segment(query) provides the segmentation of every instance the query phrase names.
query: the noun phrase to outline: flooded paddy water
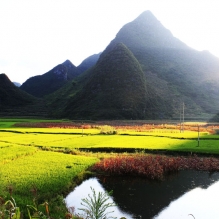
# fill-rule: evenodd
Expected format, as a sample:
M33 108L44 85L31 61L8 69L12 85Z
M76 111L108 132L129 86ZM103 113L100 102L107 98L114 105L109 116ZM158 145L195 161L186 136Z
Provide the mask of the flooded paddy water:
M125 217L129 219L135 218L148 219L152 218L157 219L169 219L173 218L182 219L186 218L204 219L209 218L214 219L219 218L219 210L218 206L219 200L219 173L210 173L206 171L200 171L186 170L167 176L164 180L160 181L149 180L142 178L130 177L100 176L86 180L66 197L66 203L69 208L73 206L76 210L76 213L82 213L77 209L83 206L80 205L82 198L86 198L91 192L90 187L94 188L96 192L104 192L113 190L112 199L117 205L114 209L108 209L114 211L111 215L118 218Z

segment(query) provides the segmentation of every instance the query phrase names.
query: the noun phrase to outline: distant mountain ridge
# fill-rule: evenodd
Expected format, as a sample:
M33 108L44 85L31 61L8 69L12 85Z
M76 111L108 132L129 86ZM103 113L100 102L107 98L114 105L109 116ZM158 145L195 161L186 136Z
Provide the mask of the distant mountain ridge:
M37 97L42 97L51 93L62 87L67 81L71 80L78 75L77 68L68 60L67 60L61 64L58 65L46 73L42 75L35 76L30 78L21 85L20 88L30 94Z
M82 62L78 67L77 65L77 69L79 73L80 74L84 72L90 68L95 65L99 58L101 54L102 53L97 53L99 54L95 54L90 56L84 60Z
M34 96L42 98L43 97L56 91L68 82L75 78L85 71L91 67L96 63L98 59L100 54L95 54L87 58L77 67L72 64L70 60L67 60L61 64L60 64L56 66L45 74L32 77L25 81L20 87L21 89Z
M21 85L21 84L17 82L14 82L12 83L18 87L22 86Z
M83 119L179 119L181 112L182 102L185 106L185 117L194 119L205 118L205 119L218 113L219 109L219 59L206 51L201 52L194 50L178 39L173 36L171 32L162 25L150 11L144 12L134 20L123 26L114 38L102 53L91 56L86 59L76 68L68 59L45 74L28 79L20 88L44 100L50 109L50 116L62 118Z

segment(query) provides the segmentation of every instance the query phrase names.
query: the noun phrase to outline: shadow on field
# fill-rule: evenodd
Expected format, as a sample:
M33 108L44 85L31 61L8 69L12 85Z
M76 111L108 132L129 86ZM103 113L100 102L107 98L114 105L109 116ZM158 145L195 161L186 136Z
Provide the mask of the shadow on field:
M200 141L196 140L191 140L185 139L187 140L181 140L181 143L170 145L164 149L150 149L133 148L119 147L115 148L111 147L100 147L84 148L80 148L81 151L87 151L95 153L99 152L114 153L138 153L159 154L165 155L184 156L190 156L196 154L196 155L205 156L210 156L219 157L219 139L200 139Z

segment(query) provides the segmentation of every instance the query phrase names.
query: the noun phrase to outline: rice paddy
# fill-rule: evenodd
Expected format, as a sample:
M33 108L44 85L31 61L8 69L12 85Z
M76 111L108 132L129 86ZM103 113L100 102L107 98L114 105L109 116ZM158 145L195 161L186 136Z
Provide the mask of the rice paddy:
M18 204L24 205L30 203L31 199L31 188L37 187L42 199L46 200L69 191L75 184L75 179L93 165L99 161L100 156L95 153L72 153L75 149L79 152L83 149L89 151L106 149L110 150L121 149L125 152L130 150L143 151L155 151L178 152L212 154L216 155L219 154L219 137L214 130L217 130L217 126L202 126L198 133L197 125L192 124L180 131L178 124L174 125L165 125L127 124L122 126L109 124L97 123L92 124L84 123L76 123L59 121L55 121L11 119L0 119L0 176L1 182L0 195L6 195L5 188L9 186L13 187L14 193L17 200Z

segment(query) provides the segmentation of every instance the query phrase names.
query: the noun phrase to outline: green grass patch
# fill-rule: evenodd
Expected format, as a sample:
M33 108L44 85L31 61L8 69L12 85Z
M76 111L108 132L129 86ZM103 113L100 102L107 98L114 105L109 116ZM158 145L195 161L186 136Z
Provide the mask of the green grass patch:
M92 157L78 156L59 153L47 151L41 151L39 150L35 153L31 154L27 156L22 157L22 159L11 160L11 162L8 162L1 165L1 183L7 185L8 181L13 185L14 185L16 193L21 193L29 196L30 194L31 185L35 185L39 190L44 195L49 193L56 194L64 189L68 184L72 182L72 179L87 168L99 159Z
M199 145L197 140L186 140L182 141L182 143L177 145L173 145L171 148L171 150L176 151L188 152L197 153L211 154L211 155L215 154L219 154L219 141L217 140L210 140L212 139L207 140L203 140L201 139L199 143Z
M0 118L0 128L9 128L14 127L12 126L18 123L32 123L47 122L63 122L63 120L51 120L47 119L49 120L41 119L33 119L17 118Z
M95 157L79 156L48 151L42 151L34 147L14 146L9 147L2 147L0 150L0 176L1 182L0 191L0 195L6 196L5 188L9 186L12 188L14 197L17 203L25 213L26 205L34 203L32 202L33 196L31 192L32 188L37 188L38 195L37 199L40 204L47 200L52 204L52 200L59 195L66 194L74 187L76 186L76 178L84 172L85 172L87 168L97 162L98 158Z

